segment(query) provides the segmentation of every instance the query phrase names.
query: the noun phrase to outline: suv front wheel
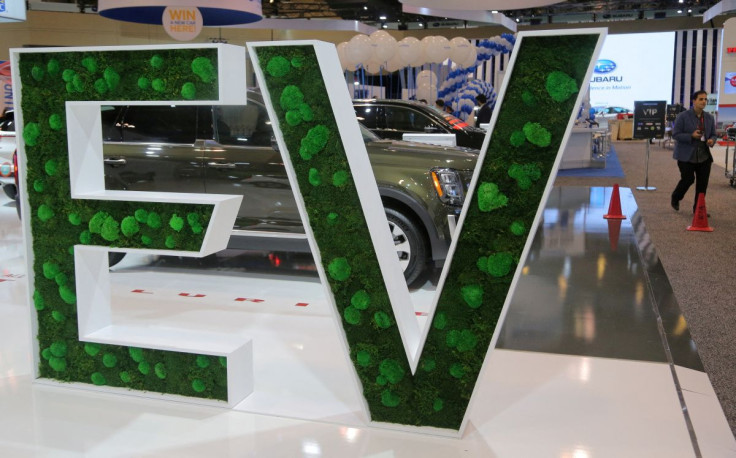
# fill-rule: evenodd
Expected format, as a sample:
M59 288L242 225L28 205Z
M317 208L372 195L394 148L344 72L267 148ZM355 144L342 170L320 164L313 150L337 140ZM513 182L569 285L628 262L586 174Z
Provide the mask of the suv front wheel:
M385 207L385 211L390 230L401 266L407 283L410 287L422 279L429 260L428 255L428 247L423 232L416 223L401 213L394 209Z

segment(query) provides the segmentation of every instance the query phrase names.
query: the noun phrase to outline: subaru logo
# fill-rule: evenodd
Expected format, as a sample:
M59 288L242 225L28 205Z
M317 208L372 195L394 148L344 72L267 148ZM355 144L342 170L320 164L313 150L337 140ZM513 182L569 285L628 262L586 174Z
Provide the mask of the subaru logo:
M617 66L615 62L611 60L605 59L599 59L596 63L594 70L595 73L600 73L602 74L609 73L615 70Z

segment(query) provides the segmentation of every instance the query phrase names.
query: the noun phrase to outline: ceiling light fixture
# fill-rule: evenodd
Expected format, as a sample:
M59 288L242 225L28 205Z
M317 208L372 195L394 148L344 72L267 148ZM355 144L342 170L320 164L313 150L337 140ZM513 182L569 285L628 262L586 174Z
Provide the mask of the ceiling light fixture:
M388 16L383 15L379 16L379 19L383 21L384 21L388 18L386 17Z

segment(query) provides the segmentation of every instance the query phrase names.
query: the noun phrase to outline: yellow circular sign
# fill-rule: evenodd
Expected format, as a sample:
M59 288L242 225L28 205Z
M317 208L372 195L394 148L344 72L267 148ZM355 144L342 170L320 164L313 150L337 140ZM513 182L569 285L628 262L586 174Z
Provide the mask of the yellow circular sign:
M203 24L203 19L201 13L197 7L184 7L170 6L165 8L162 17L162 24L169 36L179 41L188 41L197 37L201 31Z

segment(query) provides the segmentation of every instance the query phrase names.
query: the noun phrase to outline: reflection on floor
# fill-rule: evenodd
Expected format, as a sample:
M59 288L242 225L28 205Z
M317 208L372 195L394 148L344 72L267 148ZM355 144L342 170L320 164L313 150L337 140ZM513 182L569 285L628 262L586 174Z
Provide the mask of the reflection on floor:
M0 413L0 456L91 456L418 457L647 457L736 456L736 444L697 355L697 351L639 217L630 191L622 189L622 207L627 218L619 225L604 220L611 188L554 188L489 362L476 390L467 431L462 439L431 437L367 426L360 395L352 388L351 373L310 258L296 255L225 252L200 260L128 255L113 271L113 319L116 324L164 329L185 329L251 337L254 343L255 392L232 410L32 383L30 315L25 299L27 278L20 228L12 202L0 201ZM435 288L432 281L412 293L418 319L425 325Z

